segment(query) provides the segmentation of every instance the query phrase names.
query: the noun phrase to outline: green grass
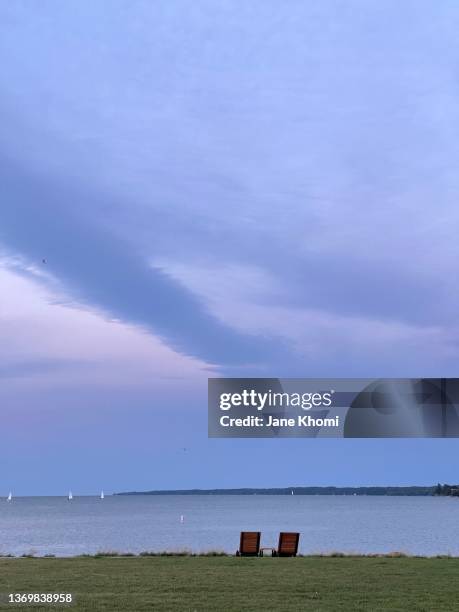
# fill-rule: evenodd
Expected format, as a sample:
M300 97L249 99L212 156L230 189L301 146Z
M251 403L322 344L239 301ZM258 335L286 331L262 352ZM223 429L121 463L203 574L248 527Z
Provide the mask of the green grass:
M409 611L451 611L459 609L459 558L361 557L246 558L225 557L159 556L144 557L101 556L78 558L0 558L0 592L2 596L1 610L21 609L52 610L63 609L63 606L25 606L5 604L5 595L10 592L72 592L76 601L68 610L127 611L137 612L156 610L200 611L211 610L244 612L260 610L291 611L323 610L370 611L386 610Z

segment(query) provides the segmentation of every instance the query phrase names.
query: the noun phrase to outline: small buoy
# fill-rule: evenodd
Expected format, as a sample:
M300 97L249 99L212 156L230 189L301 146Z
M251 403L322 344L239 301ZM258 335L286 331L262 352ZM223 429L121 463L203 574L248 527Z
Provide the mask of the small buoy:
M180 515L180 523L184 523L184 515Z

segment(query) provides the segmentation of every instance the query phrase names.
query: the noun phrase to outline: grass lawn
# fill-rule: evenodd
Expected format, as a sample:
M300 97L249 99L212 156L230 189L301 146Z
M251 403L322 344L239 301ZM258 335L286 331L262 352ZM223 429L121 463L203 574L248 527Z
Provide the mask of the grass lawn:
M205 610L233 611L258 610L317 610L376 611L381 610L438 611L459 609L459 558L420 558L314 557L294 558L172 557L113 557L56 559L36 558L0 559L0 591L2 599L0 610L22 609L49 610L65 609L62 605L16 605L6 603L6 594L13 592L39 593L50 592L72 593L75 599L69 610L125 611L164 610L200 611Z

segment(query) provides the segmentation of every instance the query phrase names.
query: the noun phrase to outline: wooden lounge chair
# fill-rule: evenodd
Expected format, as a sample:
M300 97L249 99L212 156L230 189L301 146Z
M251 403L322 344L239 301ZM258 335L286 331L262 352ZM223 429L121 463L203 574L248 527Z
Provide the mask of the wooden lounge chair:
M239 549L236 553L236 556L258 556L260 549L260 532L241 532L240 537L240 544Z
M278 546L277 550L273 550L273 556L284 557L293 557L297 555L299 539L300 534L293 532L281 532L279 535L279 539Z

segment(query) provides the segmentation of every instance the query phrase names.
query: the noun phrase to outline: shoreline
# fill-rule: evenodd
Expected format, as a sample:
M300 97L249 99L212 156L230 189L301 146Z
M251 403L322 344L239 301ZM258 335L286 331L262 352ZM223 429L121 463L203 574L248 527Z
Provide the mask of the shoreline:
M89 559L112 558L120 558L120 559L157 557L178 558L239 558L235 554L222 551L196 552L184 550L182 551L143 551L139 553L108 551L101 551L93 554L89 553L84 553L77 555L56 555L52 554L38 555L30 553L21 555L5 554L0 554L0 560L38 559L41 560ZM349 553L338 551L333 551L329 552L317 552L298 554L294 558L312 559L329 558L364 559L394 559L398 558L411 559L459 559L459 555L445 554L422 555L406 553L402 551L392 551L384 553ZM272 558L268 555L263 557L250 557L256 559Z
M305 486L292 485L285 487L255 487L203 489L196 488L190 489L180 489L114 492L113 496L117 497L128 496L169 496L181 495L185 496L194 495L198 496L221 495L237 496L266 495L273 495L277 496L290 495L305 496L314 496L318 495L327 496L415 496L441 496L436 493L437 489L435 485L386 486Z

